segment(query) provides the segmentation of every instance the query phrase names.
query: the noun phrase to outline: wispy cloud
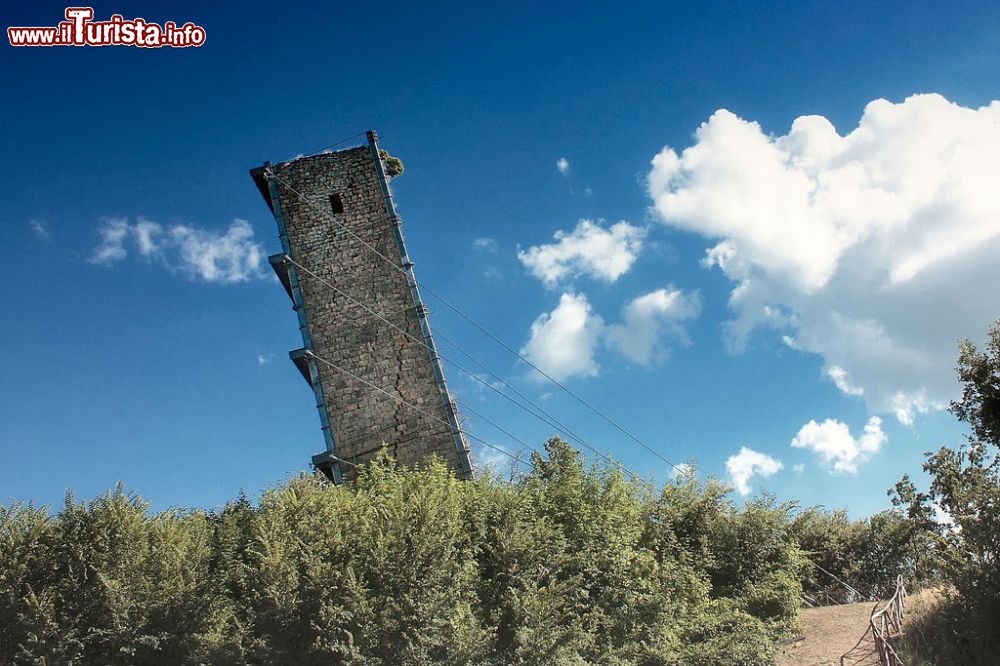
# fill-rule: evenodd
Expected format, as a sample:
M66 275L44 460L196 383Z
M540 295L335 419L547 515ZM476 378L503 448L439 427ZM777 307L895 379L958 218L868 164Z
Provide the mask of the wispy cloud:
M472 241L473 250L480 255L480 259L478 263L478 267L481 274L488 279L494 281L499 281L503 280L503 274L501 270L491 262L494 258L489 255L496 255L499 250L499 244L494 238L488 237L478 237Z
M503 272L495 266L490 264L485 264L481 266L481 274L488 279L497 282L502 281L504 278Z
M496 240L490 237L478 237L473 242L473 248L478 251L492 254L498 252L499 246Z
M262 246L256 241L253 229L247 221L236 218L226 230L212 230L183 225L164 226L156 222L141 218L133 225L123 218L109 218L104 220L99 230L102 242L92 253L91 262L100 265L111 265L127 259L130 248L141 256L158 261L171 270L191 278L217 283L236 283L266 277L267 273L262 267L265 256Z
M29 226L35 235L41 238L47 239L51 238L51 234L47 224L45 222L35 219L29 220Z
M130 231L130 226L125 218L105 218L99 230L102 242L93 252L90 259L92 263L102 265L110 265L125 259L128 253L124 246Z
M622 323L609 326L606 335L607 344L637 364L648 365L665 360L669 355L668 338L685 345L691 344L683 322L699 317L701 310L699 292L687 293L671 286L637 297L623 306Z
M568 175L570 168L570 164L566 157L560 157L556 162L556 166L559 172L564 175Z
M274 358L274 353L268 353L266 354L259 354L255 357L259 366L263 366L268 364L272 362Z
M864 392L863 388L856 386L852 384L846 370L838 365L832 365L827 369L827 373L839 390L846 395L853 396L863 396Z
M507 387L504 381L493 377L488 374L482 373L463 373L459 375L463 387L462 390L463 395L473 396L480 400L493 396L497 392L504 393Z

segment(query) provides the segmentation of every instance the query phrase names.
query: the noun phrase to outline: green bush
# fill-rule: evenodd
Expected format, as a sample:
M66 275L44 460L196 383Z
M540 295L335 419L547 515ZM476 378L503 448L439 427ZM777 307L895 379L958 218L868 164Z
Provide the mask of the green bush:
M216 512L170 511L150 516L147 504L120 488L85 505L70 498L57 514L22 503L0 508L0 664L474 664L763 665L773 663L775 639L794 625L800 557L789 529L788 508L766 500L737 510L718 483L672 482L658 496L609 465L592 466L565 443L554 438L526 476L506 482L490 474L471 482L459 482L438 462L419 470L403 470L385 456L363 467L351 486L332 486L317 476L303 475L266 492L257 507L242 496Z
M400 158L390 155L386 150L380 150L380 155L385 166L386 175L391 178L402 174L405 170L404 164Z

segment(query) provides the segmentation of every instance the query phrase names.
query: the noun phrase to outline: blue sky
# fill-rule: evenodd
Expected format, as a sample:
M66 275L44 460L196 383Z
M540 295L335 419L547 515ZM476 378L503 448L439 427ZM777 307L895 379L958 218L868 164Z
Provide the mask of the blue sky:
M393 184L419 279L548 368L675 463L696 460L700 474L743 481L750 490L866 514L888 505L884 491L904 473L919 474L923 451L960 441L962 430L940 406L959 389L950 375L958 337L981 338L1000 310L994 291L997 195L980 181L997 168L997 110L988 108L1000 82L997 7L989 3L638 3L629 7L573 2L537 8L479 3L320 3L281 9L256 3L94 5L99 20L113 13L204 25L207 43L198 49L70 48L2 49L0 127L6 159L0 225L6 256L0 270L0 497L58 503L67 489L89 498L122 480L158 507L219 505L243 489L252 495L302 469L323 444L308 390L284 355L300 343L285 293L252 258L279 251L274 223L247 174L250 167L311 152L372 127L408 170ZM661 481L671 473L663 463L551 387L534 381L515 360L431 300L432 324L630 467ZM448 380L459 397L536 445L553 433L450 369ZM4 25L56 25L64 6L46 2L5 4ZM472 418L472 431L510 449L509 439ZM121 253L95 254L113 229L122 230ZM142 222L162 230L156 248L140 246Z

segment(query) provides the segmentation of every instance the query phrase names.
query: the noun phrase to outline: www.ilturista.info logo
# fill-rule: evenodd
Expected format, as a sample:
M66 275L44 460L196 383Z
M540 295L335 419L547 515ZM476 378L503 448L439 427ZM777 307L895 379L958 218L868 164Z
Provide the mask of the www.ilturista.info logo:
M122 15L114 14L106 21L93 21L94 11L92 7L70 7L65 9L65 21L60 21L56 27L7 27L10 44L16 47L67 46L133 46L145 48L174 47L200 47L205 43L206 35L205 29L190 22L180 26L170 20L161 25L149 22L142 18L125 20Z

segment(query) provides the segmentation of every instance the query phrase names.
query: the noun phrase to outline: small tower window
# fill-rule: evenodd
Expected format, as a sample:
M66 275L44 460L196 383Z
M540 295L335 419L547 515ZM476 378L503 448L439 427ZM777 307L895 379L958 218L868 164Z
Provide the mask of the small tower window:
M344 207L343 202L340 195L336 193L329 196L330 203L333 214L340 214L344 213Z

